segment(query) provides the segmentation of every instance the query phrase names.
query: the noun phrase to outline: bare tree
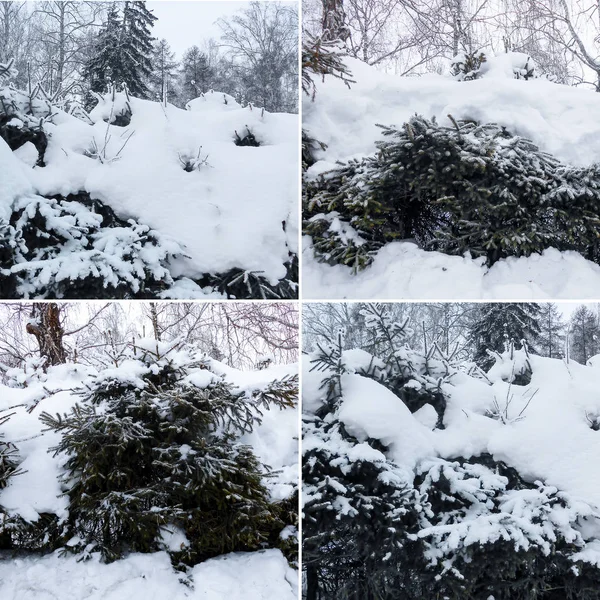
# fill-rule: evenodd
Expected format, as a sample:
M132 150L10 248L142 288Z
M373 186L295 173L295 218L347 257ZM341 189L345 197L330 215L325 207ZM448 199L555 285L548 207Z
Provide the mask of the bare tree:
M89 42L89 38L86 34L89 29L100 26L99 15L105 7L105 3L74 0L45 0L36 7L35 12L40 18L42 24L39 34L39 40L45 50L46 62L44 68L50 93L65 89L65 83L83 66L83 46Z
M263 106L270 111L288 111L297 110L298 56L298 16L296 8L276 2L252 2L249 8L228 19L219 19L217 23L222 31L222 45L231 61L237 77L250 100Z

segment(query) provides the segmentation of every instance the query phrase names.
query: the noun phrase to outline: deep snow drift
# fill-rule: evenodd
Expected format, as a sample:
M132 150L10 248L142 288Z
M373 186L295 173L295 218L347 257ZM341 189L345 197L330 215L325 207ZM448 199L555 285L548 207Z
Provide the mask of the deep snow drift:
M133 219L155 231L170 254L177 257L166 258L158 251L145 259L167 268L168 274L158 273L168 288L163 297L222 297L223 293L193 282L209 274L223 274L233 269L260 274L273 287L287 276L287 264L297 252L297 212L299 148L297 115L267 112L250 105L242 107L231 97L214 91L188 103L187 110L126 96L122 91L103 96L88 116L81 111L66 112L55 106L41 125L48 139L42 166L36 163L40 157L34 145L28 142L11 153L4 140L0 139L0 216L6 219L12 209L23 208L37 196L66 196L83 192L107 205L123 220ZM53 276L59 278L85 278L75 258L70 265L68 253L63 259L62 271L52 266ZM5 89L2 93L19 105L22 93ZM250 133L259 145L235 145ZM22 127L23 123L17 117L8 123L14 128ZM35 297L35 293L24 287L20 296ZM111 250L103 247L107 262L111 261ZM119 262L119 253L114 251L114 261ZM122 117L130 112L130 122ZM20 272L29 267L18 265Z
M67 586L72 600L129 598L133 600L195 598L206 600L222 598L258 600L277 598L292 600L297 596L297 573L279 550L268 549L255 552L227 554L198 564L186 574L173 571L168 553L134 554L109 564L102 564L96 555L88 561L78 562L79 556L59 556L59 551L43 557L33 555L13 557L7 552L0 553L0 597L7 600L61 598ZM116 369L104 369L100 373L85 365L69 364L49 368L47 376L31 362L26 373L20 369L8 371L9 385L0 385L0 416L14 413L2 427L3 442L14 442L18 448L22 472L9 480L9 485L0 491L0 506L8 515L19 515L28 522L37 521L42 513L50 513L61 519L67 515L68 501L60 482L64 459L48 451L59 442L60 434L47 430L39 419L41 412L65 414L80 398L72 392L94 377L107 378L113 373L128 374L132 381L139 381L139 366L124 364ZM289 408L282 410L274 408L264 412L261 424L240 440L251 446L259 459L274 469L274 476L266 477L264 482L273 501L288 498L298 487L297 410ZM201 368L187 376L192 386L205 387L212 381L224 380L241 391L261 389L270 382L296 373L296 365L280 365L253 372L241 371L206 357L208 368ZM142 347L146 342L142 340L137 343Z
M431 74L419 77L398 77L383 73L355 59L344 58L354 81L349 87L337 78L326 76L324 82L315 76L316 92L314 103L305 96L303 104L303 127L310 136L327 145L326 150L315 149L317 161L305 174L308 181L335 167L337 162L362 157L376 151L375 142L383 137L377 124L401 126L417 113L428 119L435 117L440 125L452 125L448 115L457 120L468 119L505 126L511 133L531 139L542 151L550 153L567 165L585 166L600 160L600 128L596 116L600 111L600 97L593 91L557 84L543 78L526 80L513 79L513 65L505 55L490 60L482 69L482 77L472 81L457 81L450 77ZM489 269L470 257L451 256L418 250L414 245L401 242L389 244L379 252L371 266L354 276L350 267L318 263L314 258L309 237L305 237L303 256L303 289L306 298L473 298L593 298L600 292L600 271L597 265L572 252L561 253L551 250L525 258L501 260Z

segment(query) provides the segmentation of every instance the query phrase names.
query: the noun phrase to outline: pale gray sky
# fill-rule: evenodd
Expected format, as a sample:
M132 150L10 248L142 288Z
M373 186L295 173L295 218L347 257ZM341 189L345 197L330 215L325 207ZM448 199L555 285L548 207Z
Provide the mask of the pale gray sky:
M153 28L153 35L158 38L165 38L179 60L186 49L194 45L202 46L202 42L212 37L218 41L222 32L215 23L220 17L229 17L238 11L249 7L250 3L236 0L163 0L161 1L148 1L147 5L158 19Z

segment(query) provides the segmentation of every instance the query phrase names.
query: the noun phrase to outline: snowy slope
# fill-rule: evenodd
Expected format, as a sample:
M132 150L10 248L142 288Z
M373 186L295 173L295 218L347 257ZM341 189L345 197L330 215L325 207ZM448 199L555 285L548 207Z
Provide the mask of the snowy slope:
M223 273L234 268L261 273L273 286L285 276L289 252L298 253L297 207L299 150L297 115L267 112L250 105L242 107L232 98L217 92L211 92L189 103L187 110L117 94L114 99L107 94L86 118L79 118L58 109L43 126L49 140L43 166L35 166L36 157L20 147L14 154L20 160L9 163L1 158L0 206L11 206L25 195L33 193L45 196L75 194L82 191L110 206L121 219L133 218L155 230L167 240L180 245L188 258L177 259L170 269L174 277L200 278L205 273ZM203 296L202 289L184 281L167 296L180 297ZM126 127L110 123L127 102L131 109L131 121ZM235 146L236 133L243 138L250 130L261 146ZM24 172L31 187L24 189L19 171ZM4 142L0 140L2 158L8 151Z
M492 59L490 68L480 79L460 82L449 77L432 74L419 77L399 77L380 72L356 59L344 58L355 82L349 88L336 78L315 79L317 90L314 102L305 99L303 106L303 127L309 135L326 144L328 149L315 151L318 162L308 169L306 177L310 179L335 167L337 162L372 154L376 150L375 142L383 137L377 124L400 126L416 114L435 119L442 125L452 124L448 117L498 123L514 134L529 138L544 151L552 154L565 164L585 166L600 160L600 127L597 116L600 112L600 96L593 91L556 84L546 79L520 80L512 79L512 66L502 56ZM559 253L549 250L540 255L498 262L490 270L469 256L459 257L420 251L413 243L391 243L378 253L373 264L355 277L349 268L318 263L313 257L310 238L306 236L303 253L303 291L307 298L494 298L596 298L600 291L600 271L596 265L573 253Z
M121 561L103 565L95 559L85 562L78 562L76 557L58 557L56 553L42 558L25 558L11 559L0 554L0 596L5 600L52 600L65 597L66 589L70 600L189 600L295 600L297 596L297 572L290 568L282 554L274 549L250 553L236 553L209 560L195 567L186 586L181 582L182 576L172 569L168 555L164 553L146 555L134 554Z
M338 298L361 299L518 299L522 300L551 299L600 298L600 267L574 251L562 252L552 248L528 257L510 257L487 268L484 258L454 256L432 251L424 251L411 242L391 242L378 252L372 264L366 269L354 274L350 266L340 265L332 266L316 261L310 246L310 238L305 235L303 257L303 297L317 299Z

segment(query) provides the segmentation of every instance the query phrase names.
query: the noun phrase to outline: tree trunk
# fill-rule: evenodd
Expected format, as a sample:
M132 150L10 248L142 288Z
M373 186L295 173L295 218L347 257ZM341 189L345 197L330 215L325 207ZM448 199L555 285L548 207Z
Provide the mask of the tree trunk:
M323 7L322 22L322 27L324 34L323 38L329 41L340 40L345 41L349 38L349 33L346 24L346 17L343 5L343 0L322 0Z
M26 327L27 333L34 335L38 343L40 356L47 359L44 367L66 363L66 353L63 343L63 339L64 331L61 324L61 310L59 305L55 303L41 303L33 305L29 322Z
M319 592L318 573L314 566L308 566L306 572L307 581L306 596L306 600L318 600L319 596Z

